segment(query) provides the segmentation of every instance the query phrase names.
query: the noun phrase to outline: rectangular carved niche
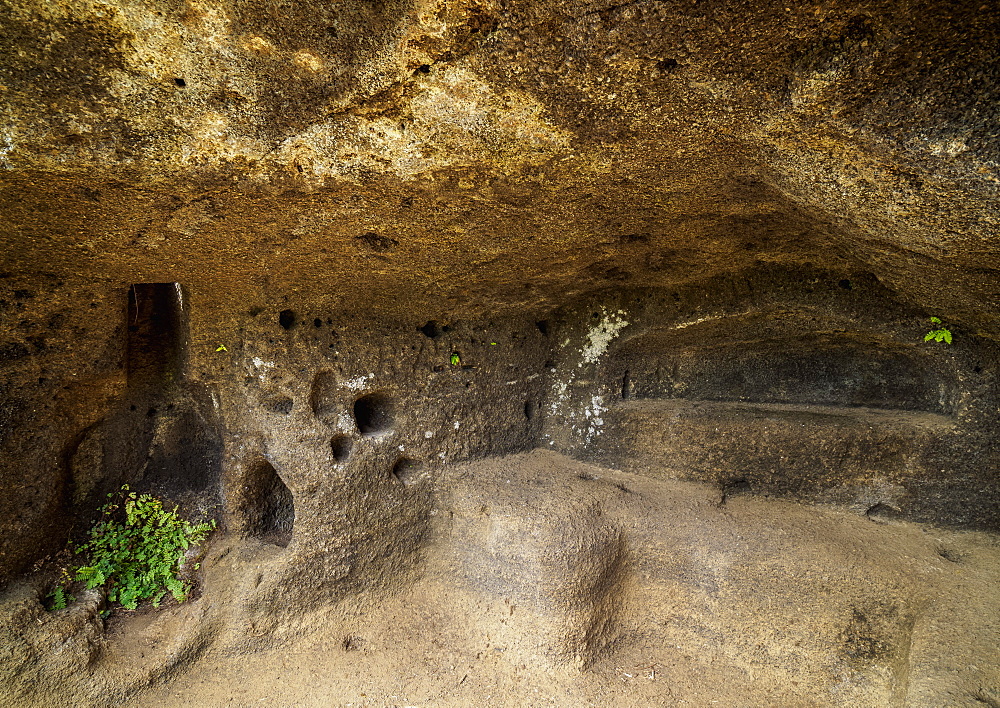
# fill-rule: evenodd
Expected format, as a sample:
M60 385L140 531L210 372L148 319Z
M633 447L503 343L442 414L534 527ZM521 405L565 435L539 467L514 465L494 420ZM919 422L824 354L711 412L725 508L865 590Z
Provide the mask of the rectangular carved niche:
M163 388L177 381L181 377L184 348L184 327L183 294L180 283L139 283L131 285L128 294L127 331L127 374L130 388Z

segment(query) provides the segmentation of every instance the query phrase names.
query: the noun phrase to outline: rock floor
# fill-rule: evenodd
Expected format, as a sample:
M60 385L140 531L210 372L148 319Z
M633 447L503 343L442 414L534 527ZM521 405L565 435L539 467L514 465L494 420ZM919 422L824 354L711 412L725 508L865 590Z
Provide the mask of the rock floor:
M1000 544L994 535L940 529L753 496L726 495L705 484L656 480L591 466L546 451L456 466L443 481L419 577L392 596L359 595L331 608L314 607L305 620L266 647L249 653L246 645L218 640L188 667L133 700L131 706L675 706L1000 706ZM153 622L136 616L115 628L133 653L154 635L166 636L202 603L237 602L212 591L212 575L240 571L238 555L213 548L204 595L186 608L169 609Z

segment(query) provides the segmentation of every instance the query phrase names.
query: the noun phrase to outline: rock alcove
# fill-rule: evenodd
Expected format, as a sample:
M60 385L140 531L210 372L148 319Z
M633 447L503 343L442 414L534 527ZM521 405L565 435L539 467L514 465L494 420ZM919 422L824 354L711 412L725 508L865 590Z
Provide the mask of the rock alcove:
M27 0L1 9L0 241L0 700L5 705L340 705L665 705L1000 706L1000 480L997 432L1000 325L998 7L973 3L567 2L276 3L212 0L171 4ZM66 609L47 610L46 596L107 494L125 485L161 497L191 520L216 520L220 527L190 559L191 599L131 613L111 606L100 590L80 591ZM924 341L937 317L952 342Z

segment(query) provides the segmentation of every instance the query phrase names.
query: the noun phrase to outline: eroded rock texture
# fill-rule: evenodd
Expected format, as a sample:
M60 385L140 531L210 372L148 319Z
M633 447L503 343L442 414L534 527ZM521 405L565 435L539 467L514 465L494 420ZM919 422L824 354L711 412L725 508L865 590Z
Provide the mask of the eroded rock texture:
M364 606L429 581L457 603L428 613L514 604L536 617L531 624L488 614L454 646L499 641L517 661L584 671L682 635L745 674L776 665L776 694L755 679L732 700L800 700L832 705L992 705L1000 694L991 615L973 643L917 645L945 615L910 599L920 586L938 603L952 585L867 586L856 575L828 581L845 589L829 615L820 611L825 584L805 584L801 618L817 632L808 657L829 657L819 678L786 651L791 634L761 638L756 649L737 638L760 622L754 596L670 563L645 525L673 529L662 515L568 487L531 501L536 457L494 479L455 473L456 465L545 448L553 470L595 464L653 483L684 480L704 486L707 525L747 496L826 504L886 532L911 521L994 538L1000 524L997 430L1000 323L998 9L995 4L932 2L485 2L8 0L0 9L0 550L7 693L21 703L118 700L208 652L264 650L296 634L316 608ZM217 518L223 526L206 558L202 598L134 631L156 645L131 674L119 668L135 647L105 632L95 596L54 617L38 604L51 582L56 555L122 483L166 497L194 518ZM766 593L781 594L742 541L724 558L706 550L694 523L671 537L720 577L742 562ZM731 618L732 626L679 625L680 607ZM637 596L660 608L658 634L636 622ZM944 321L953 343L924 342L931 315ZM939 682L957 657L987 668ZM663 587L683 588L677 608L661 607ZM602 679L587 679L586 695L600 703ZM489 702L478 687L453 701ZM800 679L821 687L807 696L791 686Z

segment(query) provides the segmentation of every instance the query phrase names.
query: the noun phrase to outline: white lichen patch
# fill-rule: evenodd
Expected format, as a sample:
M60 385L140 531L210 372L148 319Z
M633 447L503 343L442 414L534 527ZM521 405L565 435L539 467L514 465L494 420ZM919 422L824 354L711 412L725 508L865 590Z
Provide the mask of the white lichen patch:
M275 367L275 363L261 359L260 357L253 357L251 363L255 370L257 376L261 382L264 382L270 370Z
M342 384L344 388L353 391L357 391L363 389L367 384L367 380L374 378L374 373L369 373L366 375L362 375L346 381Z
M562 404L568 400L568 390L569 382L561 382L557 381L553 383L552 390L552 401L550 404L550 413L554 415L557 413Z
M607 349L611 342L629 323L623 316L627 313L621 309L614 313L605 313L600 322L591 328L587 334L587 342L582 351L581 367L584 363L595 363Z
M595 437L601 434L604 421L602 416L607 410L607 406L604 405L603 397L599 395L594 395L591 400L590 404L584 409L584 417L586 420L586 429L584 434L585 440L588 444Z

